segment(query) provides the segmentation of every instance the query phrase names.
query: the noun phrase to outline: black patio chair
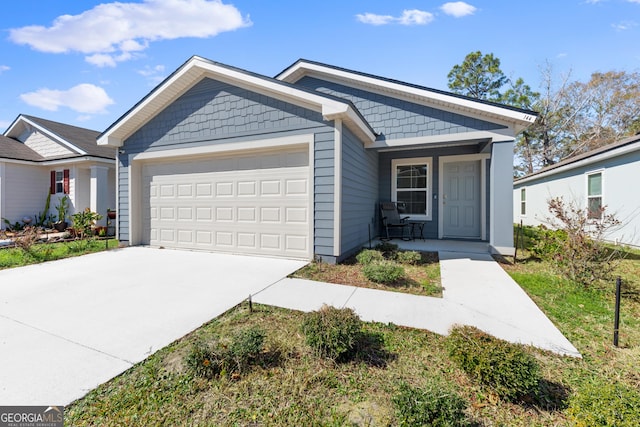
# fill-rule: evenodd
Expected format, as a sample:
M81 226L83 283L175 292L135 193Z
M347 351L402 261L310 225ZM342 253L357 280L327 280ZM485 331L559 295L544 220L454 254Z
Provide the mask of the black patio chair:
M386 238L381 238L381 240L385 240L387 241L392 239L390 232L390 229L396 229L400 230L400 238L403 240L410 240L410 223L406 222L410 218L409 216L401 217L398 210L396 203L392 202L382 202L380 205L381 217L386 236Z

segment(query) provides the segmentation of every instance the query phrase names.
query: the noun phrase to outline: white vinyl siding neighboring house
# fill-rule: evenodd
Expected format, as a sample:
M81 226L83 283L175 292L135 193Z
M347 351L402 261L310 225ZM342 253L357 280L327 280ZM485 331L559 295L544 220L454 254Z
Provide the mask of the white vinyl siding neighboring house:
M636 246L640 246L640 198L634 186L640 181L640 134L564 161L535 173L516 180L514 184L514 200L513 213L515 222L534 226L548 223L549 214L548 202L551 198L560 197L584 210L592 221L600 220L603 209L606 214L614 214L622 224L605 237L609 241Z
M55 208L61 198L68 197L70 209L65 220L69 223L70 215L88 208L106 217L107 209L115 207L115 150L105 147L99 147L96 142L98 132L31 116L20 115L0 137L0 216L13 224L28 217L32 220L44 210L48 193L52 195L48 214L55 216L57 213ZM0 228L6 228L5 221L0 221ZM104 218L98 225L106 225Z

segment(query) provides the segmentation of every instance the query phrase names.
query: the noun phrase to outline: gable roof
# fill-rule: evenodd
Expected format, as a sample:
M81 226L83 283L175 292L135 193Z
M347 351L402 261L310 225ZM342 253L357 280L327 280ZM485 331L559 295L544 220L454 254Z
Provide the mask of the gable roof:
M50 138L64 146L75 154L69 155L63 155L55 157L37 159L40 160L49 160L64 159L82 156L88 156L115 159L115 152L112 148L106 147L98 146L96 142L99 132L92 130L49 120L33 116L20 114L7 129L3 135L9 139L12 139L24 146L21 142L17 141L19 136L30 126L37 129ZM19 158L23 160L36 160L28 158ZM15 153L19 152L14 150Z
M221 81L289 102L321 113L325 120L342 119L346 126L365 142L373 142L376 134L351 102L346 100L297 86L255 73L209 60L198 56L193 56L102 133L98 138L98 144L119 147L125 140L157 114L205 77Z
M45 160L45 158L21 142L3 135L0 135L0 158L16 160L39 161Z
M276 76L278 80L294 83L305 76L316 77L383 94L415 103L422 104L460 113L486 120L494 121L507 125L513 129L515 134L519 132L534 122L538 116L537 112L478 99L387 78L304 59L300 59Z
M631 152L640 151L640 134L635 135L590 151L561 161L520 178L514 180L514 184L519 184L575 168L592 164L604 160L622 155Z

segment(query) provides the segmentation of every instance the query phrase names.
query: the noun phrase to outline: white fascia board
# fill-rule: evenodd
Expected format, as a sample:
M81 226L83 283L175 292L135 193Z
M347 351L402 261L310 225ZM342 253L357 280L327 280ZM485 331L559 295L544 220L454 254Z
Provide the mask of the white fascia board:
M34 128L38 129L42 133L46 135L55 142L57 142L63 145L67 148L81 155L87 155L87 153L68 141L56 134L21 115L14 123L12 127L5 132L6 135L9 135L15 126L21 121L27 123Z
M426 136L376 141L366 147L372 149L380 149L409 147L419 145L453 144L457 142L462 144L468 142L480 141L489 139L492 142L500 142L513 141L514 137L511 131L507 129L501 129L492 131L479 131L451 134Z
M116 160L107 159L98 157L88 156L78 157L68 159L64 159L41 161L34 161L0 158L0 161L7 163L27 165L36 166L57 166L67 164L74 164L86 162L90 162L103 163L107 165L114 165Z
M606 152L590 157L555 168L549 170L545 172L539 173L532 176L520 179L514 182L514 186L516 186L547 177L552 176L559 173L586 166L602 161L617 157L631 152L640 151L640 144L636 143L617 148L610 151Z
M357 113L351 106L349 106L345 111L337 112L326 115L323 112L323 117L327 120L339 120L343 121L345 125L353 131L355 135L361 139L367 147L371 146L374 142L376 138L375 134L368 125Z
M536 120L536 116L509 109L465 99L445 94L407 86L394 82L353 73L306 62L299 62L279 75L277 79L291 83L294 83L305 75L313 76L314 74L324 77L328 75L340 80L358 84L365 87L376 87L388 94L392 93L411 102L419 102L437 105L450 111L466 111L474 116L486 119L490 118L511 124L516 134L531 124Z
M123 141L143 125L151 118L202 79L207 77L242 87L310 109L320 112L327 121L339 116L347 115L350 108L348 103L330 99L320 94L315 94L282 84L237 70L224 67L198 57L193 57L169 79L156 89L152 93L111 128L98 138L98 144L116 147L122 146Z

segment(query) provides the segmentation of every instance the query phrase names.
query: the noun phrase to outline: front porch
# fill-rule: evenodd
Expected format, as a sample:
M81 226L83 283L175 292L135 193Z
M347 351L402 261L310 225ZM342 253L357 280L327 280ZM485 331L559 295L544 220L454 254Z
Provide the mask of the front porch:
M428 252L448 252L461 253L486 254L490 252L490 246L488 242L478 241L472 241L445 239L441 240L431 239L425 239L405 240L398 238L394 238L386 242L396 244L401 250L410 250ZM383 241L378 238L371 240L372 248Z

